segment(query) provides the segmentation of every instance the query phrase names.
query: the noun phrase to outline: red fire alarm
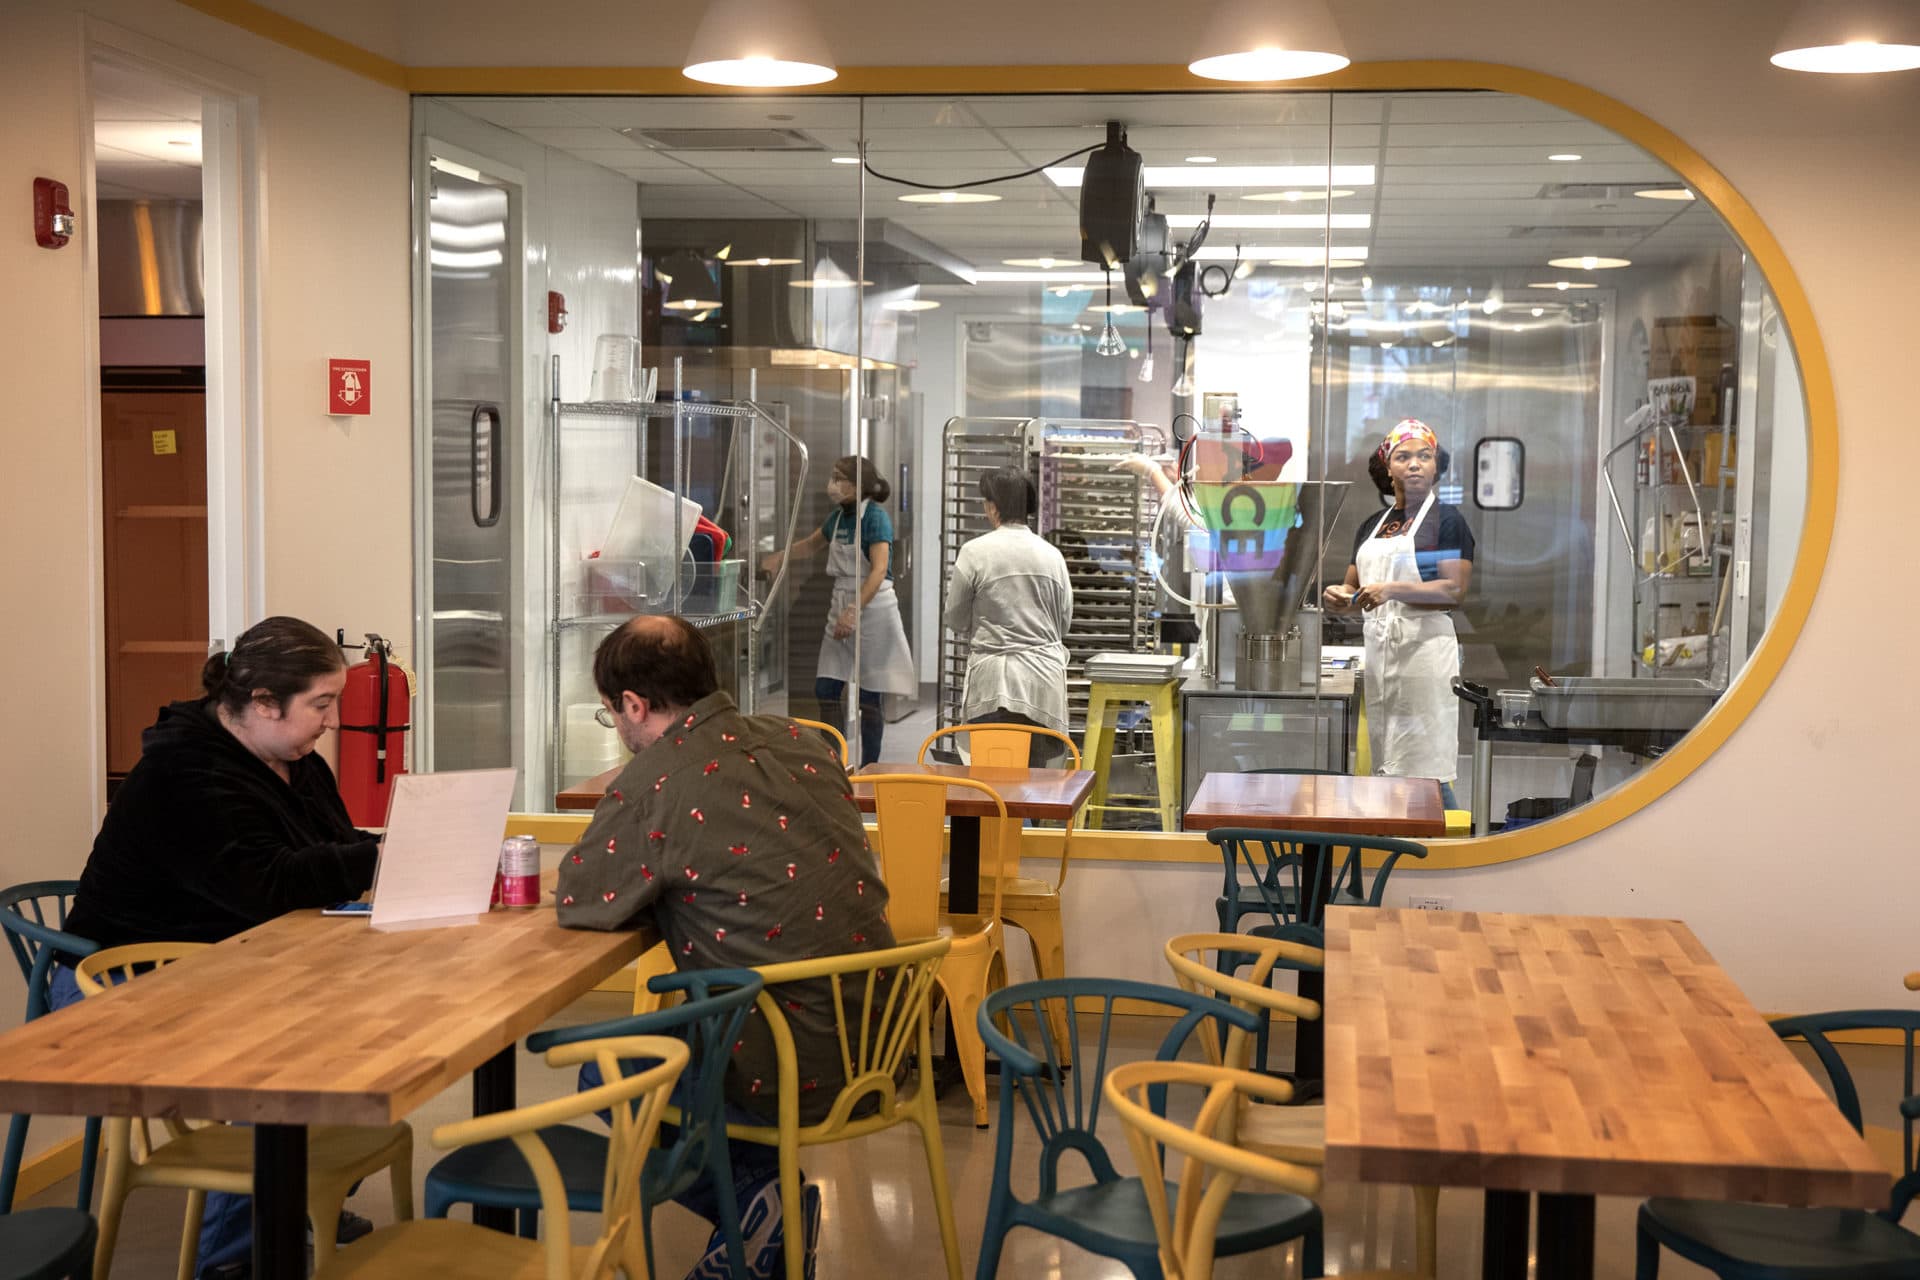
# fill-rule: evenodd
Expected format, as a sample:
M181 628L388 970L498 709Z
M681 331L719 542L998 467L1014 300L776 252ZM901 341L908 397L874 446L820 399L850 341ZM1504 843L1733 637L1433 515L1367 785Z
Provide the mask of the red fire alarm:
M328 414L334 416L350 415L363 416L370 414L370 360L330 359L328 363Z
M69 201L68 189L64 184L49 178L36 177L33 183L34 227L36 242L42 247L56 249L64 246L75 232L75 220Z
M556 291L549 291L547 295L548 309L548 334L560 334L565 328L568 317L564 295Z

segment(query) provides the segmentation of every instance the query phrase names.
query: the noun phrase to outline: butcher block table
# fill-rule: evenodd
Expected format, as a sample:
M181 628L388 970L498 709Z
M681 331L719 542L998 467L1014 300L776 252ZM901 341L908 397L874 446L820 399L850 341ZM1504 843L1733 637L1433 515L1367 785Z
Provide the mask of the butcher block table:
M1438 782L1430 779L1336 775L1206 773L1184 817L1186 830L1201 831L1227 827L1255 827L1421 839L1446 835L1445 813Z
M1821 1089L1684 924L1670 920L1331 908L1327 927L1326 1170L1329 1178L1486 1189L1484 1277L1519 1280L1527 1275L1530 1196L1538 1196L1537 1276L1542 1280L1585 1280L1592 1275L1595 1195L1662 1196L1876 1209L1888 1203L1890 1175Z
M322 917L316 909L291 913L0 1036L0 1110L32 1114L163 1116L251 1122L255 1127L253 1274L263 1280L298 1280L305 1275L306 1128L314 1124L391 1125L471 1072L476 1115L513 1107L515 1042L638 956L653 939L640 932L603 933L560 929L551 906L489 913L474 926L376 933L363 917Z

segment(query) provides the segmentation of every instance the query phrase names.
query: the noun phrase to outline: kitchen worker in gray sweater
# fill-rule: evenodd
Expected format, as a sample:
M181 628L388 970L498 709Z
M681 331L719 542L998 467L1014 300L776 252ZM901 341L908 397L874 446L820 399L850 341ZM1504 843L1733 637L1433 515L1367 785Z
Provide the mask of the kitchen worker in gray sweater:
M604 716L634 755L601 801L583 837L559 867L558 916L565 927L612 930L650 926L662 936L680 969L747 967L890 947L895 943L885 917L888 898L842 763L823 737L776 716L745 716L718 686L714 657L702 634L678 616L634 617L600 643L593 665ZM830 984L825 979L780 988L798 1059L802 1125L823 1119L844 1082ZM772 1147L741 1143L730 1153L752 1277L783 1275L784 1257L776 1152ZM739 1123L777 1123L775 1052L765 1018L750 1018L728 1070L727 1097ZM812 1275L820 1215L818 1187L802 1192L807 1274ZM725 1243L717 1232L693 1277L726 1275ZM713 1222L714 1192L703 1185L681 1201ZM860 999L862 984L849 984L848 999Z
M950 577L944 622L968 647L961 720L972 723L1012 723L1068 731L1066 634L1072 619L1073 593L1064 557L1057 548L1041 538L1026 524L1034 505L1034 485L1023 471L1005 466L982 475L979 488L991 530L961 546ZM1029 766L1038 768L1057 749L1055 741L1036 736L1029 746Z

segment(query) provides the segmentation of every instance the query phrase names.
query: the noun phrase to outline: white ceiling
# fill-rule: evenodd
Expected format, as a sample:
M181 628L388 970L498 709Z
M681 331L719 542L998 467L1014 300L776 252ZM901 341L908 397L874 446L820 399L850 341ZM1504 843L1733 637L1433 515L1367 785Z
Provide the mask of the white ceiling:
M1678 181L1662 163L1599 126L1542 102L1497 93L1256 93L1236 94L853 99L464 98L454 106L640 182L643 217L854 219L860 212L859 169L829 162L834 155L854 155L864 131L871 165L882 174L949 185L1030 168L1103 140L1106 120L1120 119L1147 165L1205 170L1185 158L1204 154L1228 165L1375 166L1378 181L1330 204L1334 213L1367 215L1369 227L1333 231L1334 246L1364 246L1368 268L1540 269L1544 277L1569 274L1546 266L1549 258L1594 254L1654 265L1693 258L1728 244L1730 236L1705 204L1636 199L1631 189ZM899 202L912 188L868 179L868 217L891 218L978 268L996 268L1004 258L1077 258L1078 192L1036 175L984 188L1003 198L996 203L942 206ZM747 128L798 130L820 148L796 152L663 150L622 129ZM1321 252L1323 230L1215 230L1208 246L1285 245ZM1246 201L1256 189L1219 187L1218 213L1319 213L1327 204ZM1162 212L1199 214L1206 188L1154 191ZM1566 183L1616 185L1611 197L1555 198L1543 192ZM1580 155L1575 163L1548 160L1560 152Z
M93 64L96 170L99 199L201 199L201 101L200 96L103 61Z

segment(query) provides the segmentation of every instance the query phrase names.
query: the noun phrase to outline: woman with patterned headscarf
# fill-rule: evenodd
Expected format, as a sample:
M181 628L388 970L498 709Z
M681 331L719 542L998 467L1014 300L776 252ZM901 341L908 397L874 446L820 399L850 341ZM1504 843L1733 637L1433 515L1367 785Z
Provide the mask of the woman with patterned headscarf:
M1459 673L1459 649L1450 613L1464 600L1470 580L1475 540L1459 509L1435 499L1435 483L1450 461L1428 424L1412 418L1398 422L1369 461L1369 472L1390 508L1376 518L1363 518L1343 584L1327 587L1322 602L1331 613L1364 612L1364 683L1373 767L1379 775L1434 778L1441 782L1446 808L1456 807L1451 786L1458 772L1458 702L1450 683Z

